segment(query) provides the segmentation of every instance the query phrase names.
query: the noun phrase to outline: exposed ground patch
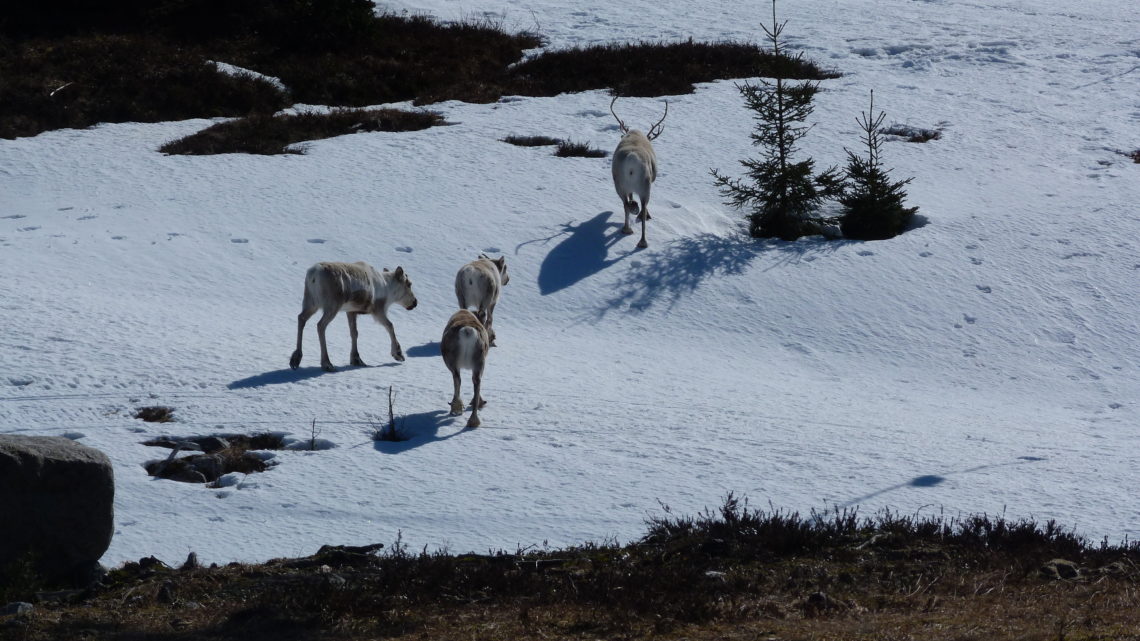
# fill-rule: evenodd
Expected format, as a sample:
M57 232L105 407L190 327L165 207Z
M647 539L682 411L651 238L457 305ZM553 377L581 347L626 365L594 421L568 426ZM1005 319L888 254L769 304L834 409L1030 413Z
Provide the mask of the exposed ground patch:
M692 517L668 516L648 522L645 536L627 545L606 543L567 548L457 555L411 551L404 545L324 546L310 557L206 568L189 561L177 570L150 556L112 571L100 585L54 600L42 600L12 625L20 639L239 639L250 641L293 639L678 639L921 639L933 641L1056 639L1140 639L1140 604L1137 544L1091 544L1050 523L970 517L955 519L904 517L886 513L865 520L852 511L809 515L756 512L730 497L721 509ZM30 600L27 579L16 574L6 590L12 600Z
M328 0L321 2L254 0L227 3L220 0L61 0L51 3L26 3L0 17L0 75L7 85L0 95L0 138L27 136L62 127L85 127L99 122L164 121L201 117L265 115L295 103L353 107L408 101L423 105L441 101L492 102L505 95L551 96L559 93L609 88L619 95L658 96L692 92L694 83L729 78L769 76L821 79L838 75L801 58L775 55L749 43L723 42L632 43L543 51L522 63L523 52L542 46L542 37L531 32L509 33L496 23L474 20L444 24L422 16L374 15L374 4L367 0Z
M509 136L502 141L513 145L526 147L555 146L554 155L560 157L574 157L603 158L608 156L608 152L592 147L587 143L583 143L543 136Z
M919 143L923 143L933 140L937 140L941 138L941 130L924 128L901 124L893 124L882 129L882 134L889 140L903 140L907 142Z
M315 430L311 439L290 439L281 433L270 433L250 435L235 435L231 434L189 437L164 436L145 441L144 445L170 449L170 454L166 458L145 462L144 467L151 476L188 483L208 483L215 487L221 487L231 484L224 477L230 473L247 474L264 472L277 464L271 451L287 449L330 449L334 444L324 439L319 439ZM178 456L183 452L194 452L185 456Z
M444 123L443 117L436 112L388 109L356 110L352 109L339 109L326 113L311 112L281 115L254 115L215 125L199 132L164 145L159 149L162 153L200 155L230 153L245 153L269 155L290 153L301 154L304 149L290 146L297 143L356 133L377 131L396 132L421 130Z

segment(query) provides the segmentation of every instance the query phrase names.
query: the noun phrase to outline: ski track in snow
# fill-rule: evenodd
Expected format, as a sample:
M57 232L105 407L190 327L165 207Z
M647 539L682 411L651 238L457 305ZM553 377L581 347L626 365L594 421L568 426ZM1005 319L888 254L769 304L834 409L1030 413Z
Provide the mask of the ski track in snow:
M672 96L664 134L655 144L662 167L653 191L648 251L617 233L621 216L606 160L561 158L499 142L506 135L554 135L611 150L617 139L605 92L434 105L453 126L399 134L360 134L310 143L303 156L163 156L154 150L213 121L107 124L0 143L0 354L0 433L65 435L108 452L116 471L116 533L104 564L153 555L175 564L193 549L207 563L309 554L325 543L392 542L464 552L637 537L662 502L681 514L715 506L728 490L791 511L845 507L1054 519L1093 539L1139 535L1140 501L1133 496L1140 372L1137 299L1140 168L1114 151L1139 146L1140 17L1130 2L882 0L872 10L850 0L781 4L790 46L845 75L824 83L802 152L822 167L844 162L843 147L858 147L856 119L873 90L889 122L942 131L942 138L925 144L889 142L883 158L920 210L917 228L887 242L745 241L707 174L712 166L736 176L753 123L731 81L701 84L693 95ZM450 2L386 2L384 8L455 19L486 14L510 29L537 29L556 47L634 40L756 40L766 9L705 3L681 12L663 3ZM391 315L408 360L394 363L382 327L361 323L361 355L371 367L347 367L348 329L339 316L327 330L335 373L321 372L314 323L308 325L301 369L288 370L305 269L319 260L359 260L409 270L421 305ZM495 316L499 338L486 370L484 428L464 430L465 418L446 416L451 385L437 343L454 304L454 271L481 252L507 255L511 278ZM141 466L163 454L140 443L155 436L277 432L307 440L314 420L330 450L273 452L276 467L217 489L150 479ZM370 433L385 420L390 385L407 441L373 442ZM626 100L626 120L648 124L660 114L661 98ZM151 425L132 418L136 407L173 406L177 422Z

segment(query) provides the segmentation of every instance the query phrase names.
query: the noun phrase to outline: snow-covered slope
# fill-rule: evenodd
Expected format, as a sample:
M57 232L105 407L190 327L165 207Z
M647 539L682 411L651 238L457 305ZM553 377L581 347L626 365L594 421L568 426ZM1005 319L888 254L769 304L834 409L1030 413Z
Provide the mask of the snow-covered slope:
M731 81L700 85L695 94L669 97L670 115L656 144L661 171L652 196L648 251L617 233L622 213L604 159L566 159L500 142L505 135L552 135L611 149L618 141L605 92L434 106L454 125L410 133L369 133L313 142L304 156L162 156L159 145L207 126L209 121L105 125L0 143L0 433L70 435L109 454L117 467L116 533L105 564L152 555L174 563L195 550L205 562L307 554L323 543L404 542L463 551L634 537L661 502L686 513L716 504L730 490L776 507L802 511L838 506L1052 518L1093 538L1140 535L1140 501L1135 494L1139 388L1140 167L1115 151L1140 148L1140 14L1129 0L1090 2L987 0L781 2L792 45L845 75L825 83L804 149L820 165L842 164L872 88L889 121L944 131L937 142L887 144L884 160L898 178L914 176L907 193L923 224L896 239L878 242L754 242L738 236L739 215L722 204L708 169L737 173L752 123ZM473 6L429 0L384 6L451 19L487 13L511 28L541 30L553 46L642 39L757 39L767 6L645 2L481 1ZM421 305L391 314L409 360L393 363L382 327L361 324L361 355L372 367L322 373L313 321L306 330L303 368L289 371L305 269L319 260L360 260L409 271ZM454 306L454 271L481 252L506 255L512 277L495 316L499 338L486 373L484 427L468 431L446 414L451 384L436 344ZM151 479L141 465L166 453L140 443L156 435L281 432L308 439L313 420L334 449L277 452L277 467L221 489ZM409 441L373 443L371 428L386 420L389 385ZM647 127L660 114L661 99L623 99L625 121ZM328 330L333 363L348 363L347 323L339 317ZM131 417L143 405L172 405L178 422L148 425Z

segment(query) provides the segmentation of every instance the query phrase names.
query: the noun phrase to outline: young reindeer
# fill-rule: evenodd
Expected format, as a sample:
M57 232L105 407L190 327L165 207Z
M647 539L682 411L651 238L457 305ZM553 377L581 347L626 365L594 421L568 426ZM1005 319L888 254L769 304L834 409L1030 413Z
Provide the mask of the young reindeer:
M370 314L387 329L391 342L391 355L398 361L404 361L405 357L395 334L393 325L387 316L387 309L396 302L411 311L419 304L412 290L412 284L401 266L392 272L385 268L382 273L366 263L320 262L311 267L306 274L302 310L298 316L297 345L290 359L290 367L297 370L302 358L302 338L306 321L320 308L324 315L316 322L321 351L321 366L326 371L336 371L328 356L325 333L326 327L341 310L347 311L351 342L350 365L364 366L357 349L357 315Z
M616 95L610 105L611 112L617 120L623 136L613 154L612 165L612 174L616 191L622 200L625 216L624 226L621 230L623 234L634 234L630 224L630 215L639 210L638 204L633 197L636 193L640 200L640 211L637 218L641 223L641 237L637 247L642 248L648 247L646 236L646 221L651 218L647 206L650 195L651 185L655 180L657 171L655 153L651 141L655 140L663 130L662 124L668 112L668 101L665 102L665 113L661 119L650 128L648 134L637 130L630 130L613 109L617 99Z
M481 253L479 258L461 267L456 276L455 288L459 309L467 309L473 306L477 308L476 316L489 334L491 346L495 346L495 333L492 326L494 309L498 302L502 288L510 281L504 256L497 259L492 259Z
M474 390L472 404L472 413L465 427L472 428L481 426L477 411L487 404L481 397L481 380L490 344L488 332L475 315L465 309L453 314L444 330L441 342L441 351L445 364L452 375L454 392L450 405L450 415L459 416L464 412L464 406L460 394L461 383L460 369L471 369Z

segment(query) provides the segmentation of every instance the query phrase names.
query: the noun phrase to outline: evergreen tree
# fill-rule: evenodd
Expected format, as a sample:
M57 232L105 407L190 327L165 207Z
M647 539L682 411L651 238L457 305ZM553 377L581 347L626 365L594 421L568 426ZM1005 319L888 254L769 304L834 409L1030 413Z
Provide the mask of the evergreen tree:
M889 170L882 169L880 148L883 140L880 128L885 118L885 111L875 116L872 90L870 111L861 114L857 121L864 133L861 139L866 146L867 155L864 159L847 149L848 163L845 173L845 189L838 201L844 206L841 218L841 229L845 237L863 240L875 240L891 238L901 233L919 208L904 206L905 193L902 188L913 178L893 182L888 178Z
M746 170L746 179L732 179L712 169L717 184L729 205L746 211L749 219L749 232L754 237L776 237L789 241L819 231L819 221L813 217L823 199L839 194L840 185L838 173L833 167L815 177L813 159L794 161L797 141L811 128L803 124L813 111L812 99L819 89L817 82L789 83L778 77L772 82L761 78L759 86L747 83L737 86L757 122L751 137L754 145L763 148L762 158L741 160ZM775 56L781 55L781 38L786 23L777 23L775 4L773 0L773 23L771 28L761 25L772 46Z

